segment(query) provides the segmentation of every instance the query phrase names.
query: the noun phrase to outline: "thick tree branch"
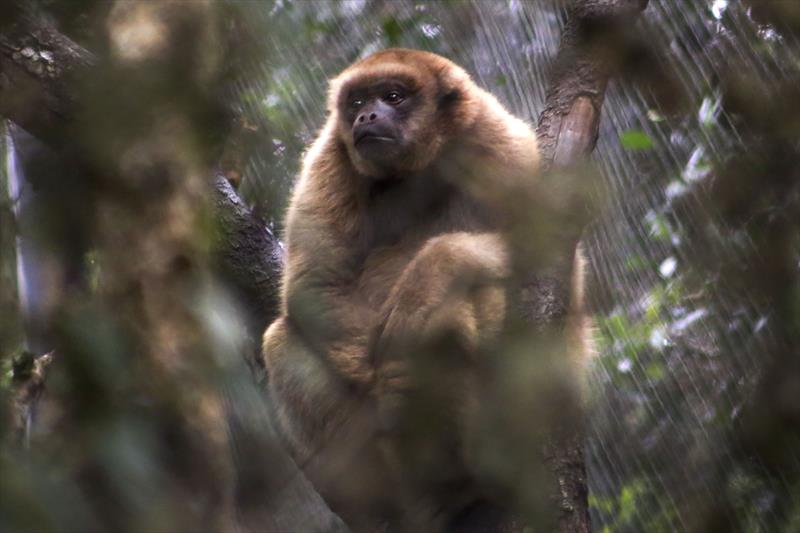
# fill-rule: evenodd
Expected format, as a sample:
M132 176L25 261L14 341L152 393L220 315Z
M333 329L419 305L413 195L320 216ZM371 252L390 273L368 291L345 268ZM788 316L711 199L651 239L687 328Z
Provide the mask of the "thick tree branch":
M77 99L70 89L71 83L84 71L96 62L91 54L50 26L32 17L24 16L0 36L0 115L10 119L42 140L51 141L60 140L74 113Z
M245 305L253 323L249 324L251 331L261 333L276 316L283 262L283 249L279 240L260 218L253 214L237 194L226 177L218 174L215 179L215 198L220 231L216 255L220 273L230 284Z

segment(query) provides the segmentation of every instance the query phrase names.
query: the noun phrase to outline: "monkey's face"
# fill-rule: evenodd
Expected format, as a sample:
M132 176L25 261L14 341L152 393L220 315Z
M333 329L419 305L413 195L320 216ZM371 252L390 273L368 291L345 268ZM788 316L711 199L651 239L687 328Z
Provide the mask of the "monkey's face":
M400 49L389 49L375 54L348 67L332 82L329 103L338 138L346 148L348 157L357 171L370 179L402 178L423 172L438 160L446 143L468 127L478 112L477 107L469 98L469 92L475 86L464 71L446 59L426 52Z
M352 86L346 89L340 104L341 129L350 150L351 158L358 169L371 177L380 179L398 171L405 170L407 159L413 154L414 142L414 119L419 107L419 93L402 80L389 78Z

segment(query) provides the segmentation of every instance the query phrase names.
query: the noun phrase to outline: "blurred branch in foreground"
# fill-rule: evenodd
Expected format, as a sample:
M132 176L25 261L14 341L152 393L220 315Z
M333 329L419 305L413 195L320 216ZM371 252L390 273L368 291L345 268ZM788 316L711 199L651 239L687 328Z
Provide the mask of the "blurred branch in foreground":
M55 305L52 322L56 352L45 399L40 404L32 446L52 454L49 462L70 467L54 483L64 494L57 505L24 489L37 479L7 477L1 489L9 506L21 509L23 501L38 512L5 515L12 525L37 529L54 519L65 529L110 528L130 531L154 528L230 530L235 522L252 525L253 530L331 529L336 520L277 445L252 377L244 374L237 334L237 309L220 308L225 298L208 275L212 259L244 298L244 306L255 318L242 318L256 338L274 310L281 252L277 239L251 215L226 182L220 179L214 205L210 203L215 147L202 132L219 131L222 112L217 102L223 38L220 12L209 3L118 4L112 7L107 20L111 50L109 57L98 58L60 34L42 19L28 14L7 28L0 41L2 113L56 148L65 164L80 168L80 182L43 183L56 193L61 188L86 191L79 199L51 193L40 209L57 219L54 204L84 215L79 221L94 244L96 289L77 291ZM221 344L208 321L226 310L231 345ZM38 398L39 382L35 387L25 387L17 397L23 403ZM48 438L57 431L61 445ZM42 247L54 244L45 234Z

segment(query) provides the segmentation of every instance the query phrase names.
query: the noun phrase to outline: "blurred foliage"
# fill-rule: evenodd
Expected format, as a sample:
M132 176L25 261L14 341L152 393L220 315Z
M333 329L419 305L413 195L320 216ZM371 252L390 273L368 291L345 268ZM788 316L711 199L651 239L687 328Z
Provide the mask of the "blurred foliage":
M82 42L103 41L90 79L78 79L70 89L76 91L87 126L73 129L70 149L59 152L22 141L26 136L16 127L14 137L24 172L16 173L27 196L17 217L21 247L33 265L19 289L27 297L45 302L34 314L55 354L47 376L47 394L33 414L26 407L39 393L36 364L23 355L11 360L14 379L0 392L20 402L2 401L0 438L0 530L27 531L119 531L228 529L224 519L232 468L221 396L225 379L240 379L238 311L210 273L208 250L213 237L209 180L225 134L227 113L218 99L225 76L222 59L229 49L222 25L231 21L211 1L142 3L112 2L39 3L36 8L59 21ZM226 313L229 327L219 332L217 313ZM3 261L14 246L3 241ZM253 386L251 377L240 389ZM4 362L14 353L3 352Z
M787 365L797 335L784 329L797 319L796 310L781 314L777 294L793 294L797 281L796 263L784 254L795 254L797 181L792 176L798 161L796 142L791 148L781 140L787 133L796 140L796 99L783 91L800 76L797 39L755 20L744 1L708 2L705 7L682 9L675 2L653 2L645 22L654 43L662 48L671 77L681 80L684 105L680 110L668 110L626 86L610 93L605 108L614 122L628 125L619 138L627 161L621 166L610 166L613 195L625 191L625 200L612 207L607 219L589 232L599 284L593 300L605 312L597 319L602 343L597 375L606 385L601 389L592 447L597 469L593 502L608 531L793 531L798 506L796 451L749 445L753 411L766 415L760 402L774 402L774 395L763 391L773 369L796 376L793 365ZM759 424L760 438L796 441L796 430L784 421L782 427ZM787 242L765 236L759 226L768 219L771 230L787 236ZM624 500L636 494L635 515L625 515ZM601 135L597 159L605 160L608 146ZM613 225L631 231L623 243ZM759 86L743 98L737 96L750 85ZM782 116L766 119L780 108ZM792 396L800 393L792 384Z
M689 531L794 532L800 530L800 372L797 370L800 288L796 271L799 259L800 13L794 1L766 0L653 0L641 25L642 42L632 43L625 76L611 85L595 162L605 176L598 195L609 198L605 211L585 237L592 258L590 299L598 318L599 354L593 369L595 405L588 446L592 517L601 533ZM557 2L277 1L228 3L241 52L218 67L229 76L221 83L242 133L235 158L243 175L240 192L269 221L279 227L301 153L325 119L325 80L355 59L389 45L435 50L461 63L518 115L534 121L541 104L563 14ZM190 403L196 398L173 398L167 386L162 423L154 422L139 381L147 381L148 366L137 362L147 350L128 321L137 311L94 299L109 274L104 250L88 250L88 291L70 301L59 321L58 336L66 350L66 368L54 378L54 388L86 430L42 443L40 462L6 449L0 454L0 529L13 523L18 529L85 529L121 509L142 519L128 528L156 524L179 527L181 510L164 505L180 489L168 484L164 464L175 461L171 445L187 437L170 427L180 416L172 401ZM228 117L219 108L208 114L206 93L184 85L196 64L152 63L140 71L109 70L99 86L96 122L105 126L89 133L101 160L116 148L120 138L102 138L120 122L136 139L158 124L161 110L179 108L195 130L182 138L184 148L206 166L218 152ZM12 205L3 194L0 201L0 392L8 392L13 356L23 348L18 310ZM185 312L197 346L214 348L205 368L214 377L215 355L223 357L238 340L227 341L214 304L208 302L219 295L204 284L204 269L188 266L176 256L182 304L168 309ZM103 35L110 2L46 2L40 4L75 38L101 52L109 47ZM76 484L68 482L74 459L88 455L98 460L80 474L118 497L106 515L95 510ZM115 199L116 216L135 224L140 182L110 182L94 176L102 191ZM208 240L203 231L192 233L188 265L203 255ZM161 106L151 114L135 103L143 91ZM7 191L5 165L0 166L0 191Z

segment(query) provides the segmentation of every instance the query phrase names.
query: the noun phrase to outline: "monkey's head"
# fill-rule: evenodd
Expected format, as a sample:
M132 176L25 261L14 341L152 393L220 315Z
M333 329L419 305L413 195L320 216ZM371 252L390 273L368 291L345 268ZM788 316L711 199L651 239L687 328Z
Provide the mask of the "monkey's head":
M463 69L443 57L427 52L402 49L389 49L372 55L350 66L332 81L329 96L330 119L335 122L336 135L346 148L351 162L359 173L373 179L397 178L412 172L422 171L435 161L449 140L468 128L475 118L478 106L471 104L473 92L477 88Z

